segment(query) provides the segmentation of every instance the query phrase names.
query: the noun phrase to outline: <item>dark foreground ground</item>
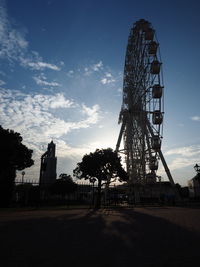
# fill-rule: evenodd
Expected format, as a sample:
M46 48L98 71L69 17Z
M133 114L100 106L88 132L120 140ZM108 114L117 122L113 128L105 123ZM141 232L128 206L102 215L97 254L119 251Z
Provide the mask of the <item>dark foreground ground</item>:
M138 208L130 209L126 208L112 209L104 209L97 211L84 209L64 210L48 210L9 212L0 212L0 266L29 267L63 266L74 267L78 266L119 267L166 266L187 267L199 266L200 252L200 209L170 207L154 208Z

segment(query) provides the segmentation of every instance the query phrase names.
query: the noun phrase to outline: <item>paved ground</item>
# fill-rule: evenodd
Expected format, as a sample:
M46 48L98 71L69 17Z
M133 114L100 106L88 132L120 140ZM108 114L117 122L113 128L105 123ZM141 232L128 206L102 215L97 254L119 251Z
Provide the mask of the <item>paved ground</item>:
M1 259L0 266L27 267L65 266L72 267L86 266L101 267L121 267L132 266L136 267L151 266L189 267L198 266L197 259L199 263L200 229L200 209L163 207L161 208L152 208L138 208L130 209L126 208L94 211L90 210L62 210L42 211L0 212L0 247Z

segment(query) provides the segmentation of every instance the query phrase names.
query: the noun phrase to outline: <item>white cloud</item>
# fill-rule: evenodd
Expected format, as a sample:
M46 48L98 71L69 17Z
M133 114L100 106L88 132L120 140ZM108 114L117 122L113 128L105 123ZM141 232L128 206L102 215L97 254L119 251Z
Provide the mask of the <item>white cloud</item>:
M54 71L59 71L60 69L59 67L53 64L48 63L39 61L37 62L31 62L28 60L23 60L22 58L22 61L23 65L29 67L34 70L43 70L47 68L47 69L56 70Z
M91 69L94 71L98 71L103 68L103 64L102 61L99 61L99 62L91 66Z
M46 110L50 109L63 108L67 108L74 107L74 102L71 100L65 99L64 95L60 93L59 93L55 95L47 95L37 94L33 96L27 95L26 97L26 101L33 105L38 103L41 107L41 109Z
M106 78L102 78L101 81L102 84L107 84L107 79Z
M102 61L99 61L98 63L90 65L86 67L84 67L84 75L88 76L95 72L98 72L103 69L103 65Z
M191 117L191 120L196 121L200 121L200 116L195 116Z
M12 28L8 19L7 13L5 7L4 7L1 2L0 9L0 57L2 58L6 57L9 60L15 59L15 61L18 57L18 55L22 56L24 52L27 48L29 43L25 40L24 35L25 35L24 31L16 31L18 30Z
M55 139L54 142L56 143L57 155L58 157L62 157L64 158L66 157L76 159L80 158L82 156L87 153L92 152L90 151L95 150L93 144L84 144L80 146L82 147L76 146L78 147L73 147L69 145L63 140L59 139Z
M98 123L100 119L100 108L97 104L90 107L84 104L80 105L71 100L65 98L63 94L46 95L42 94L31 94L23 93L17 90L2 89L0 92L0 111L1 115L0 120L0 124L7 129L12 129L22 135L24 144L34 151L33 159L35 160L35 165L29 169L25 170L27 179L38 179L39 173L39 159L46 149L48 143L53 139L57 146L57 156L61 158L68 158L74 164L80 160L83 155L95 149L91 144L82 144L81 147L74 147L67 144L65 139L67 134L73 130L87 128ZM73 118L74 113L76 118L78 113L78 120ZM19 172L18 176L19 180L21 175ZM62 113L62 118L58 115Z
M33 78L38 85L41 85L44 86L42 85L55 87L61 86L58 82L52 81L54 82L49 82L45 80L47 79L46 76L43 74L39 75L38 77L36 76L33 77Z
M170 150L165 153L166 156L170 156L170 163L168 164L171 171L176 170L190 166L194 166L196 162L199 162L200 156L200 145L191 145L193 146L188 146L176 148ZM191 169L192 171L192 168Z
M194 165L196 162L196 158L175 158L169 165L170 170L175 170L187 167L191 165Z
M20 132L26 141L26 142L38 144L49 141L52 138L61 138L62 136L75 129L87 128L99 121L99 106L95 105L91 108L84 105L80 109L80 106L72 101L65 98L63 94L50 95L34 94L36 95L24 94L18 91L6 90L3 89L0 93L0 101L1 123L4 128L9 128L14 130ZM60 108L65 109L66 118L69 118L70 114L74 112L80 112L87 116L77 121L67 121L56 116L53 110Z
M100 81L101 83L105 85L106 84L114 83L116 81L113 77L111 73L107 72L107 74L106 72L104 76Z
M98 122L99 118L99 112L100 108L99 105L95 105L90 108L91 107L88 107L84 104L82 104L82 111L84 115L85 113L88 117L88 119L86 119L86 122L90 124L94 124Z
M57 71L61 69L56 65L44 62L37 52L31 51L30 52L28 46L29 46L28 42L25 38L26 32L24 29L17 29L13 27L8 18L7 12L5 8L1 2L0 4L0 58L3 58L8 60L11 62L15 62L13 61L19 62L22 66L37 70L49 69Z
M195 145L197 146L188 146L172 149L166 152L165 155L180 155L186 157L190 157L195 155L200 154L200 145Z

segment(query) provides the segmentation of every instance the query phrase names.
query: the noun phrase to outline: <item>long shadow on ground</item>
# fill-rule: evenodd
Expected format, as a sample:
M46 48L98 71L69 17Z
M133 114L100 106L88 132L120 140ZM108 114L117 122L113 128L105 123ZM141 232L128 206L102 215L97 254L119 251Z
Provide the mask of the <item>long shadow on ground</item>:
M185 229L179 226L160 218L148 215L128 209L88 211L79 210L71 214L66 211L56 216L48 216L40 218L30 218L13 221L1 222L0 227L0 238L1 266L27 267L66 266L70 267L87 266L102 267L106 266L121 267L132 266L136 267L149 266L164 266L189 267L196 266L196 263L199 258L199 246L200 238L199 234Z

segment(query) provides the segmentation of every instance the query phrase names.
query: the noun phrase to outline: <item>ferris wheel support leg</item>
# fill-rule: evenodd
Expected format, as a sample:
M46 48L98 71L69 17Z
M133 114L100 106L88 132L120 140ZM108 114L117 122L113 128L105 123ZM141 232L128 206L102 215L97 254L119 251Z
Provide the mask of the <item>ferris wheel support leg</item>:
M158 151L160 152L158 152L163 165L166 173L171 184L174 189L175 193L176 200L178 201L182 200L181 199L180 195L176 187L170 171L168 167L164 157L161 150Z
M124 121L121 127L120 132L117 143L116 148L116 152L118 153L122 137L125 126L125 122ZM112 178L108 178L108 183L106 184L105 191L105 195L107 195L107 191L108 191L111 179ZM105 204L106 202L106 197L105 199Z
M120 151L119 150L120 145L122 137L125 127L126 122L124 121L121 127L118 139L116 147L116 152Z
M175 195L177 201L181 201L181 198L179 193L175 185L173 178L169 169L166 162L162 152L160 149L158 152L163 165L166 173L171 184L174 189ZM153 138L154 135L153 131L148 120L147 121L147 125L150 133Z
M161 150L158 151L160 152L158 152L163 165L166 173L172 186L173 186L174 188L175 184L169 169L163 155Z

